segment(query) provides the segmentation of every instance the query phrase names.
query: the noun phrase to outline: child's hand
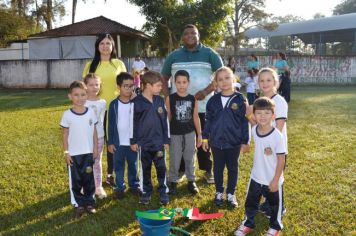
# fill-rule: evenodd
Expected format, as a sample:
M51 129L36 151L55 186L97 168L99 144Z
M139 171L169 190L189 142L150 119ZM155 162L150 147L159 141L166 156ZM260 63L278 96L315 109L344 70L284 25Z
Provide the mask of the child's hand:
M108 146L108 151L113 154L114 154L114 153L116 150L115 145L111 144L109 145Z
M67 165L72 166L73 162L73 161L70 155L68 154L66 154L66 161Z
M278 179L277 181L273 180L272 181L269 186L270 193L271 192L277 192L278 190Z
M247 144L242 144L240 150L242 153L248 153L250 150L250 146Z
M169 144L164 144L164 149L167 151L169 151Z
M206 153L209 149L209 145L208 142L202 142L202 148Z
M202 144L202 136L200 135L198 135L196 143L196 147L199 148Z
M138 148L139 150L138 145L139 144L132 144L131 146L131 150L135 152L138 152Z
M246 103L245 102L246 108L246 116L254 115L253 114L253 107L250 103L249 105Z

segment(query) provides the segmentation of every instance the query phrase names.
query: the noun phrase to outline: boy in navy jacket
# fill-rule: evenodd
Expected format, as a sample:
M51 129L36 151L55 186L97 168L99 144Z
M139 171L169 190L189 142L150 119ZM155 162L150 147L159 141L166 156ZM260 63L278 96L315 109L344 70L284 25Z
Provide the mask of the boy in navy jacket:
M152 192L151 172L152 162L153 162L156 168L159 185L158 189L160 197L160 204L165 205L169 202L168 193L168 188L166 182L165 149L168 149L169 141L169 128L166 108L163 98L159 96L159 94L162 88L162 79L160 74L156 72L150 71L143 75L142 80L144 89L141 95L139 95L133 99L133 127L130 141L132 150L138 152L141 159L141 188L142 194L140 198L140 204L149 204Z
M203 149L207 151L210 145L213 153L215 182L216 192L214 202L218 207L223 204L224 193L223 176L225 166L227 167L228 173L228 181L226 190L228 203L231 207L237 207L237 201L234 194L237 183L238 175L238 161L241 148L243 152L248 151L249 131L248 121L245 117L246 111L245 100L241 93L235 92L233 88L234 76L231 70L227 67L222 67L216 71L214 80L221 91L210 98L207 104L206 115L206 121L203 133Z
M116 99L115 99L110 103L108 115L108 151L114 154L114 163L116 187L114 189L116 197L120 199L124 197L124 193L126 188L124 179L125 167L125 161L127 162L128 170L128 180L129 190L134 193L140 193L139 187L138 170L138 163L137 152L132 151L130 147L130 134L132 123L132 115L133 111L132 109L133 105L130 100L132 96L134 88L134 79L132 75L126 72L121 72L116 79L118 89L120 92L120 96Z

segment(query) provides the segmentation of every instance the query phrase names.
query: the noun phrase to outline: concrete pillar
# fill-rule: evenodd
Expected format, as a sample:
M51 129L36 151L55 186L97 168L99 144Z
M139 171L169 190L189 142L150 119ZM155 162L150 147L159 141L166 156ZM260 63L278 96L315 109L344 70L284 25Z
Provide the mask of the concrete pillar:
M117 55L120 59L121 57L121 44L120 35L117 35Z

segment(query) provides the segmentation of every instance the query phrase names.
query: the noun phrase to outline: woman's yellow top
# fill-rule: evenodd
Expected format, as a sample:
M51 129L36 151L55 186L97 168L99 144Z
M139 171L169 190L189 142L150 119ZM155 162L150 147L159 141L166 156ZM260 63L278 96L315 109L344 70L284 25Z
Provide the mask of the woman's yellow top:
M110 61L101 61L98 65L96 70L95 73L97 75L101 78L101 86L100 97L106 101L106 109L108 110L111 101L115 99L118 95L118 93L116 81L116 76L122 72L126 72L126 68L125 65L121 60L117 59L113 59ZM86 63L86 64L83 71L83 78L89 73L90 65L91 65L91 61L90 61Z

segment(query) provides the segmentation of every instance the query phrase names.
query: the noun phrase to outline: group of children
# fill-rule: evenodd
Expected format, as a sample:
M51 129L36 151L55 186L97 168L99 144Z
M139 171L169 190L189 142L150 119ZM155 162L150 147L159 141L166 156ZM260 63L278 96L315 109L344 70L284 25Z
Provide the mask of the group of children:
M120 199L125 196L126 185L124 180L125 160L128 166L128 180L129 190L140 195L139 202L146 205L150 202L153 189L151 178L152 162L156 168L158 183L159 200L163 206L169 203L169 194L175 195L180 164L183 157L185 164L185 171L188 181L188 190L195 195L200 191L195 182L195 149L201 146L205 150L211 149L213 154L215 183L216 190L214 203L220 207L224 202L224 192L226 192L228 205L237 207L235 193L238 177L238 166L240 151L248 153L250 140L249 134L250 128L249 123L253 125L252 132L255 147L253 164L245 204L245 219L237 229L234 235L246 235L255 227L254 218L260 207L260 200L262 196L266 199L265 208L270 220L268 235L277 235L283 226L281 222L283 207L283 172L287 147L286 125L288 106L284 99L276 93L278 85L278 77L274 70L267 68L261 69L258 73L258 86L265 96L254 101L252 110L241 93L234 91L234 73L226 66L215 71L214 80L220 92L211 97L207 104L205 126L201 131L198 113L198 102L188 91L190 76L185 70L178 71L173 77L177 92L164 99L160 95L162 88L162 77L158 72L148 71L142 76L143 92L133 98L134 82L133 76L124 72L117 76L117 85L120 96L111 102L108 113L108 150L113 153L116 179L115 195ZM73 107L65 112L62 118L64 151L69 169L71 198L78 216L85 212L94 213L94 192L100 197L106 195L101 185L101 177L100 160L103 147L104 127L102 123L102 116L105 105L98 96L100 88L100 78L93 74L88 74L83 81L75 81L70 85L69 96L73 103ZM169 178L166 177L166 154L170 151ZM228 173L226 191L224 187L223 174L226 165ZM96 86L91 92L92 82ZM171 183L168 189L167 180Z

